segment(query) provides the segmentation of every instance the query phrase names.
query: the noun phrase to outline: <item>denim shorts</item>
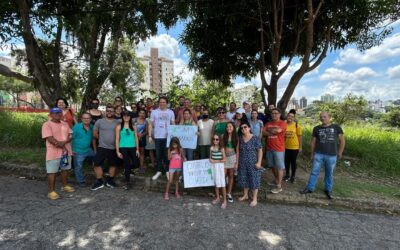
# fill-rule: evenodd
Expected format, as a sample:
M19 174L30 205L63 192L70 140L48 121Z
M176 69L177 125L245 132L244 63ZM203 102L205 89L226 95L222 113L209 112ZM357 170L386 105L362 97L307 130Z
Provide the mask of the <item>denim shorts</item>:
M284 156L285 158L284 153L286 152L267 151L266 154L267 161L268 167L273 168L277 168L281 170L283 170L285 169Z
M181 168L169 168L169 171L167 172L172 173L181 172L182 171Z
M62 158L51 160L46 161L46 170L47 174L52 174L56 173L60 170L67 170L71 169L71 166L72 158L70 155L68 158L68 165L64 167L61 168L60 165L60 159Z

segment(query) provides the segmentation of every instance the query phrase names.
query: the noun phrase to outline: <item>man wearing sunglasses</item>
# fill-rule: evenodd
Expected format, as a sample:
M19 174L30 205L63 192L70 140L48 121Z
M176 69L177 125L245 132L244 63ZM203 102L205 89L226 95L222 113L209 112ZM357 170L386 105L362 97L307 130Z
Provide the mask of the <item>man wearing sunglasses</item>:
M117 155L115 149L115 128L121 121L114 119L114 107L111 105L107 105L106 110L106 117L97 121L94 126L93 131L93 137L99 139L99 143L96 154L94 158L94 169L96 176L96 180L95 184L90 188L94 191L104 187L105 186L112 188L116 187L114 179L116 168L118 161ZM107 158L109 165L109 176L105 183L103 180L103 170L101 166Z
M271 111L272 118L272 122L267 122L264 128L263 135L266 136L266 155L268 167L271 168L276 180L268 184L274 187L271 192L275 194L282 192L282 181L284 173L285 167L284 161L285 145L285 134L287 126L286 122L285 122L280 119L281 115L279 109L275 108Z

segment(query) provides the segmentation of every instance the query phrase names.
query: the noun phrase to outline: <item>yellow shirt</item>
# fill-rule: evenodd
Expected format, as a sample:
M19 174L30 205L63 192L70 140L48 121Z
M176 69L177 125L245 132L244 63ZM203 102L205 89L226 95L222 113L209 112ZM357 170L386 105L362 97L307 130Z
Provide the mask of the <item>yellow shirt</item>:
M287 124L287 127L285 135L285 148L287 149L296 150L300 148L298 137L302 135L302 129L300 125L298 123L296 129L296 122L292 122L291 124Z

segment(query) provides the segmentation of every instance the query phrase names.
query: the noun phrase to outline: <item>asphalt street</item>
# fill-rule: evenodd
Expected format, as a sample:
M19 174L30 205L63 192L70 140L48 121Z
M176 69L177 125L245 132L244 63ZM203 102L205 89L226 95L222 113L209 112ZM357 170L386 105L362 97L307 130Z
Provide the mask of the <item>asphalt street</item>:
M37 181L4 176L0 176L0 249L381 249L400 249L400 217L344 211L337 211L307 207L260 203L254 208L249 207L247 203L236 201L223 210L218 206L211 204L211 198L186 196L177 201L171 194L171 200L163 201L161 193L145 192L135 189L126 191L121 188L112 189L104 188L94 192L87 188L77 188L75 193L67 194L59 192L62 198L54 202L47 198L47 184L43 181ZM56 189L60 189L59 182Z

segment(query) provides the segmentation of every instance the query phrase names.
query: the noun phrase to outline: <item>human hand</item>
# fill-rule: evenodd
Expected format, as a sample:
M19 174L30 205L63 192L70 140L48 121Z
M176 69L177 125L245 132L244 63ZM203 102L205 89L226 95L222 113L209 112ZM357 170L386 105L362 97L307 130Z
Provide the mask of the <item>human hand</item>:
M261 167L261 162L257 162L255 166L257 168L255 169L260 169Z
M137 149L136 154L136 155L139 159L140 156L140 153Z
M117 156L121 159L123 159L123 155L119 152L117 152Z

